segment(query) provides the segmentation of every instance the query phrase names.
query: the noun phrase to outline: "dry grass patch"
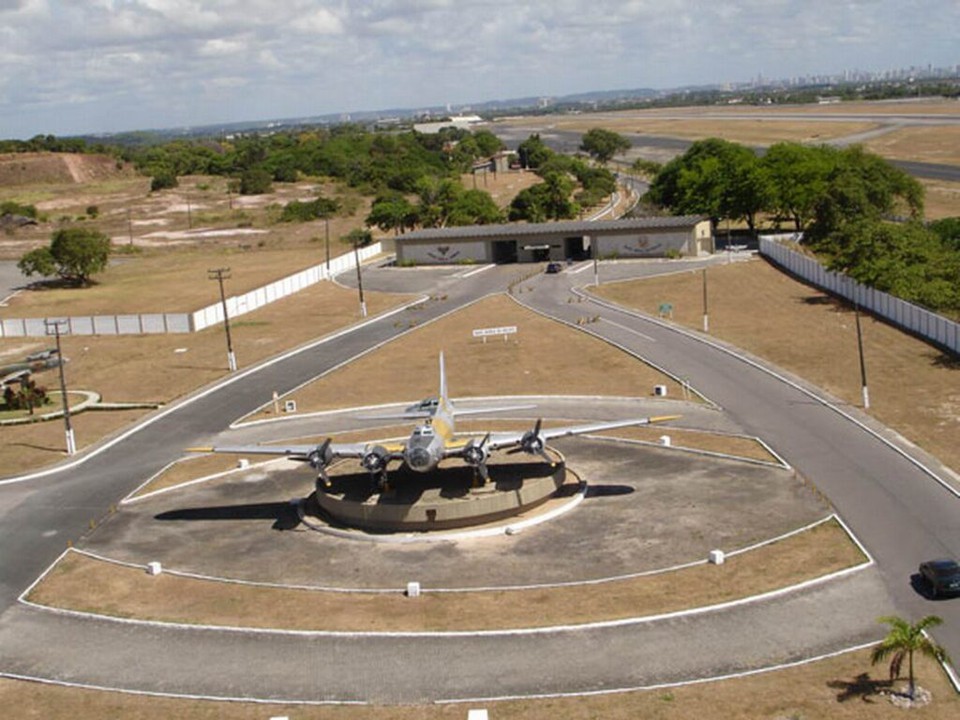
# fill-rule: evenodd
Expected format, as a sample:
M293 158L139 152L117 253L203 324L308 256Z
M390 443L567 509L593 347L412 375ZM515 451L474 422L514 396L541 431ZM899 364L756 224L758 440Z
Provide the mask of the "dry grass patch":
M860 380L854 315L851 309L822 292L797 281L761 260L712 267L708 272L710 323L711 335L758 355L826 390L842 402L853 405L860 404ZM960 469L960 449L956 442L960 426L960 383L956 382L960 366L938 350L871 317L861 317L871 404L870 413L956 469ZM662 301L674 304L673 321L698 330L702 327L702 273L698 271L601 286L600 296L654 315Z
M870 151L887 158L917 161L949 165L960 165L960 126L954 125L944 126L906 126L865 141L864 145Z
M238 468L238 462L236 456L216 454L204 454L185 457L164 469L138 490L132 497L142 496L162 489L174 487L183 483L227 472Z
M960 182L948 182L937 180L919 179L925 188L924 209L925 218L933 220L949 217L960 217Z
M605 343L532 313L503 295L495 295L427 325L390 343L390 352L370 353L291 394L301 413L355 406L411 401L437 393L438 353L444 351L449 388L453 398L553 394L625 396L651 395L654 384L668 385L668 396L681 397L680 385L657 371ZM471 337L472 328L516 325L518 333L506 342L498 340L484 343ZM270 406L249 419L262 419L276 416Z
M952 720L960 711L960 700L941 669L926 658L917 658L916 673L921 685L934 693L934 703L917 711L905 711L894 706L879 693L887 687L885 669L871 666L868 649L782 670L731 680L644 691L595 696L483 703L494 720L596 720L634 720L641 717L668 720L701 720L709 717L730 720L900 720L915 713L927 720ZM173 717L188 720L211 720L228 717L238 720L260 720L275 716L287 716L294 720L392 720L401 717L411 720L461 720L475 704L383 706L314 706L184 700L54 686L0 678L0 701L6 707L18 707L22 716L58 720L72 720L78 717L121 717L127 720L166 720Z
M99 392L105 402L169 402L228 374L224 332L219 326L198 333L171 335L122 336L68 336L63 339L63 354L71 360L65 368L69 388L86 389ZM235 320L231 325L233 343L240 367L246 367L360 320L356 293L325 281ZM0 428L4 441L0 446L0 466L4 475L27 471L63 458L63 422L51 421L45 423ZM83 448L146 413L86 412L75 416L78 446ZM49 346L45 338L0 340L0 354L21 356ZM364 293L369 312L375 315L401 303L405 297L380 293ZM56 380L49 374L40 377L49 384ZM269 390L265 391L264 402L270 400Z
M208 269L230 267L230 276L224 283L227 296L239 295L325 261L321 247L319 252L307 252L302 249L284 250L205 250L185 248L177 251L125 257L113 263L103 273L96 275L96 284L88 288L60 288L25 291L17 295L0 312L3 317L42 317L62 315L80 315L173 312L191 312L220 301L218 282L208 280ZM345 249L338 242L333 249L337 255Z
M398 631L435 631L515 628L575 624L663 613L724 602L791 585L859 564L865 559L834 520L766 546L728 558L724 565L703 565L655 575L591 585L530 590L429 593L413 603L399 592L391 595L315 591L228 584L169 575L149 576L143 570L100 561L78 553L68 553L33 591L28 599L39 604L126 617L185 623L313 630Z

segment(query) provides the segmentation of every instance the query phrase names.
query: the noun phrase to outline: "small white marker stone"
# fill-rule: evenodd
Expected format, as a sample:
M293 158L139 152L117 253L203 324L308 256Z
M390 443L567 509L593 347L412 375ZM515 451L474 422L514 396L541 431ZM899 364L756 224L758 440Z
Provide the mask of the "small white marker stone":
M669 447L671 446L671 436L667 435L664 435L659 437L659 442L662 446Z
M663 397L667 395L667 385L654 385L654 395L659 397Z
M245 469L249 467L250 463L248 459L244 458L239 458L237 466L240 469Z
M468 709L468 716L467 720L488 720L488 713L487 709Z
M162 572L162 566L160 562L156 561L152 561L148 563L148 573L152 576L159 576Z
M406 596L412 598L416 598L420 596L421 592L421 587L419 582L415 581L407 582L406 592Z
M710 564L720 565L724 564L725 560L725 555L723 551L718 549L710 550L708 557Z

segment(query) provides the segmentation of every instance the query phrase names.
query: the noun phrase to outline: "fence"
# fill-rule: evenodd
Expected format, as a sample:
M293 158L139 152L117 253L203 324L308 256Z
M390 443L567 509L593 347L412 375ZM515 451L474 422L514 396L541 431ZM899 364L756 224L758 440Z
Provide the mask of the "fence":
M195 332L223 322L223 305L218 302L191 313L163 313L58 317L67 322L70 335L108 335L182 333ZM328 273L326 263L322 263L241 295L228 297L226 301L228 316L232 318L248 313L275 301L289 296L323 280L356 267L353 252L331 259ZM0 319L0 338L46 336L47 331L44 318ZM382 252L380 242L359 250L359 257L362 262Z
M960 324L908 302L861 284L842 274L827 270L816 261L790 249L772 239L762 238L760 242L760 253L793 274L835 295L857 304L874 314L934 344L955 354L960 354Z

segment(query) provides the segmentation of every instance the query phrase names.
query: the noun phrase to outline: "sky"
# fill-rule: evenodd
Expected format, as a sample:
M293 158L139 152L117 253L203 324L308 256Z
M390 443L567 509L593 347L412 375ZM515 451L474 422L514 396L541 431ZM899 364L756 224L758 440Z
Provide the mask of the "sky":
M954 66L960 63L960 0L452 0L0 0L0 138L28 138L38 134L68 135L298 117L393 108L452 107L488 100L631 88L663 88L842 72L846 69L879 71L912 66Z

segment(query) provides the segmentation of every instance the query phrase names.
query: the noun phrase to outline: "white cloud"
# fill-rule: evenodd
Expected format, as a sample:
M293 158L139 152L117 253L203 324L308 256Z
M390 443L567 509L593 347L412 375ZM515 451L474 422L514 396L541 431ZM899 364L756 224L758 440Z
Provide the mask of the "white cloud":
M0 137L121 129L406 106L413 107L527 95L550 95L594 89L679 85L840 71L845 68L884 69L897 66L958 63L960 4L935 0L535 0L55 0L0 0ZM87 106L79 121L56 109L58 99Z

